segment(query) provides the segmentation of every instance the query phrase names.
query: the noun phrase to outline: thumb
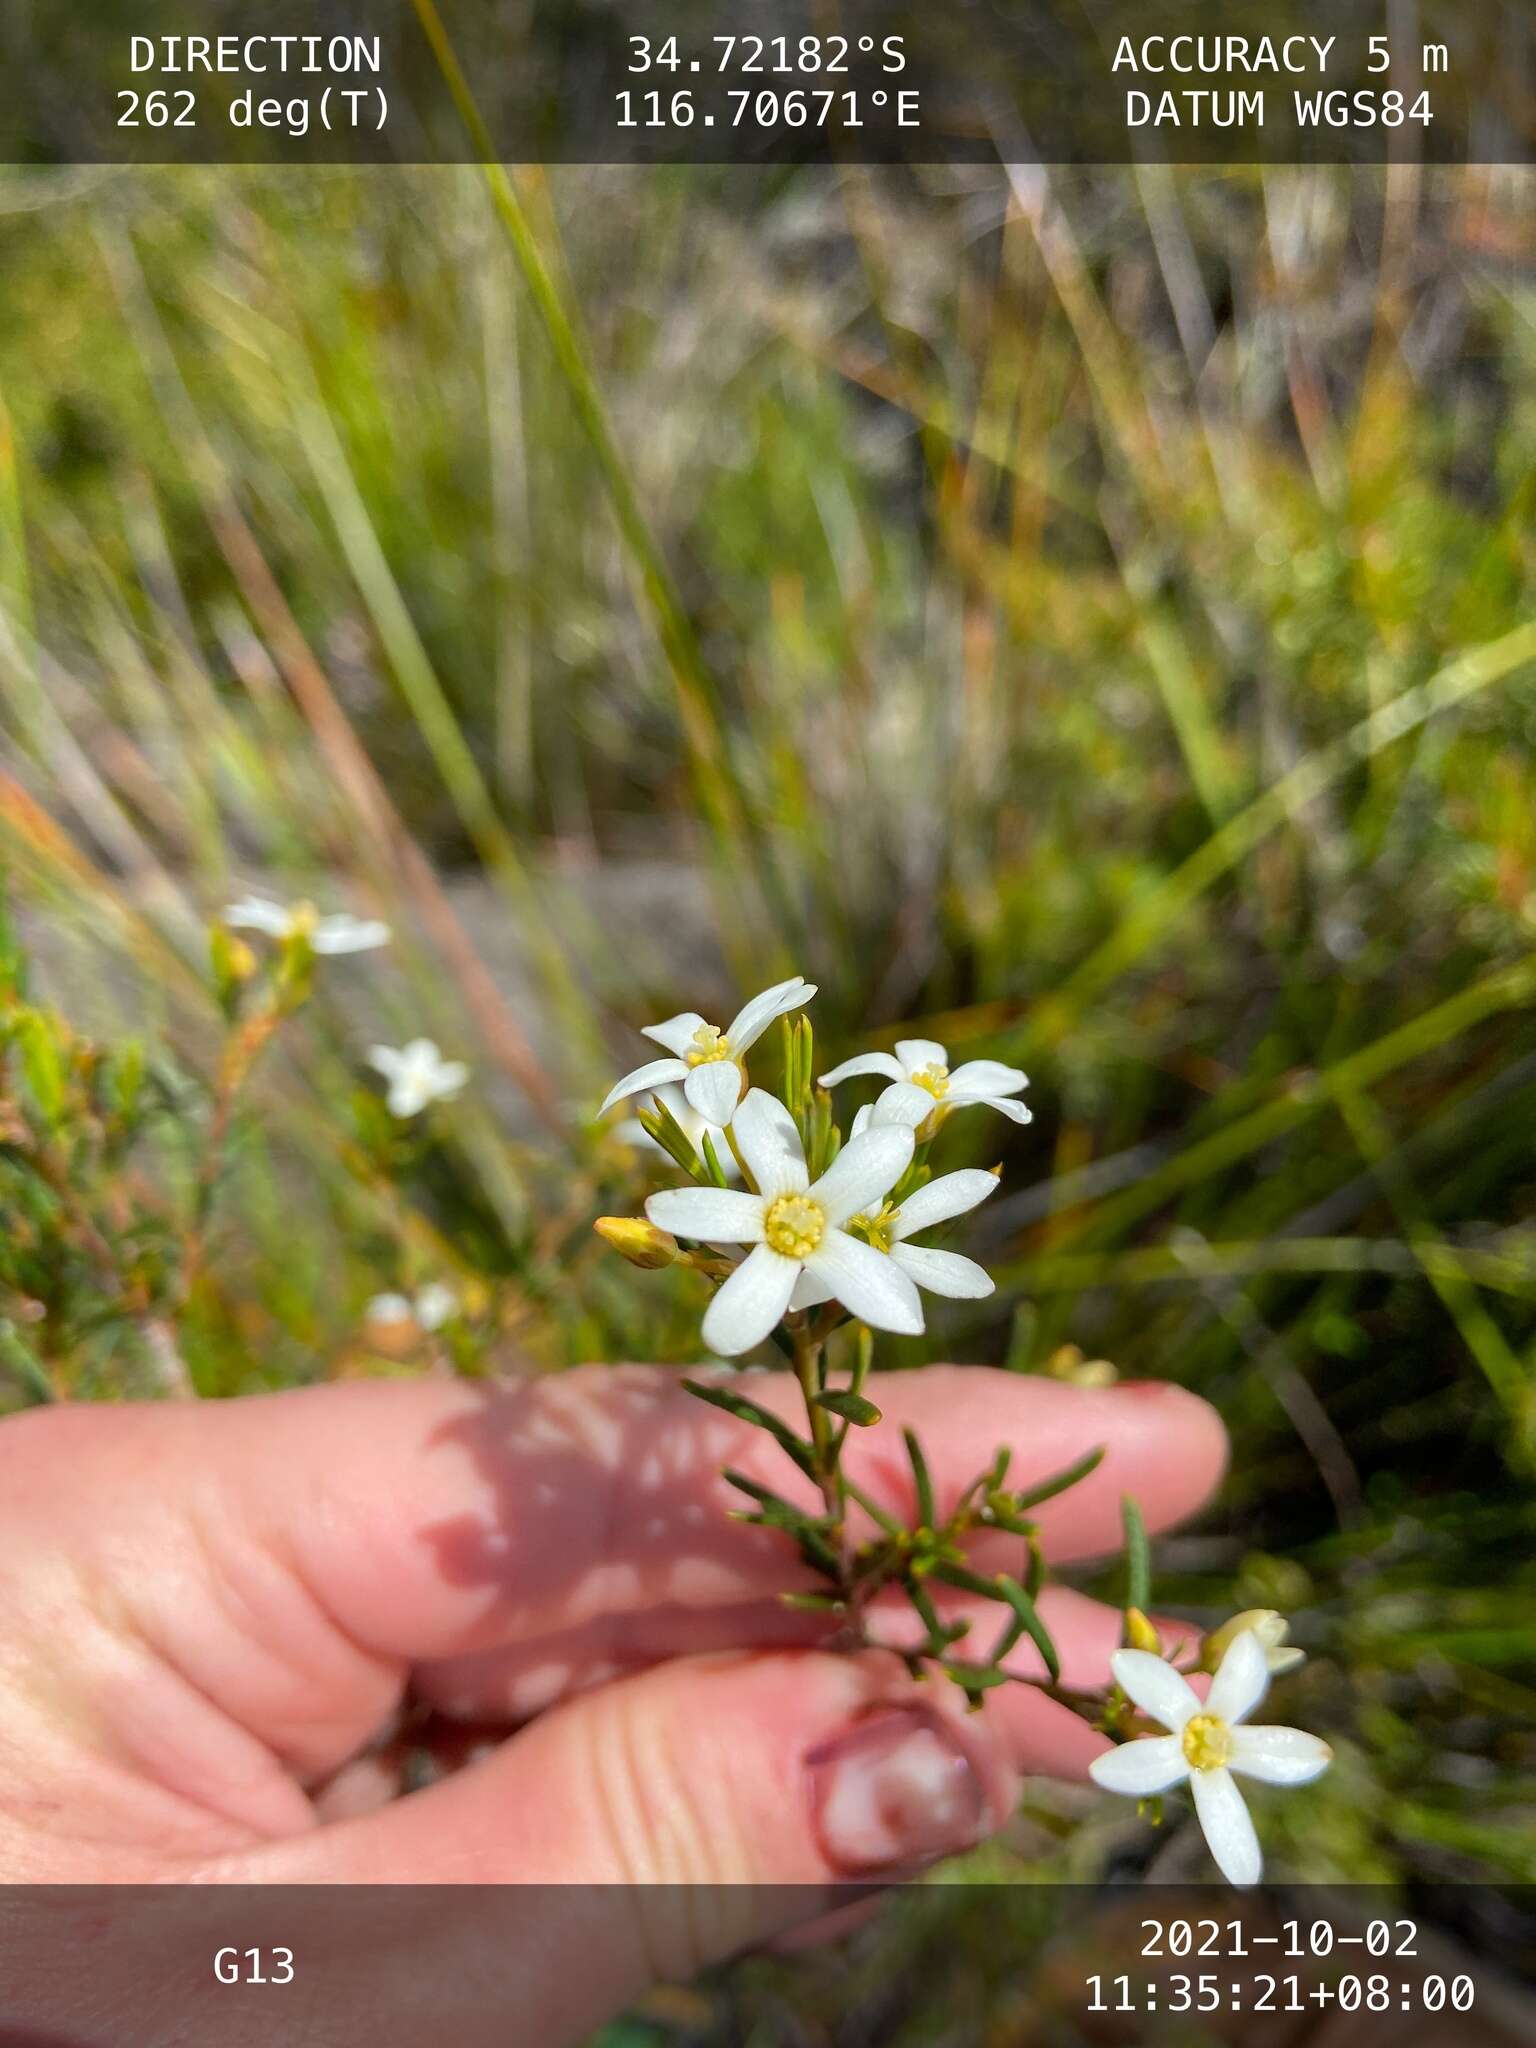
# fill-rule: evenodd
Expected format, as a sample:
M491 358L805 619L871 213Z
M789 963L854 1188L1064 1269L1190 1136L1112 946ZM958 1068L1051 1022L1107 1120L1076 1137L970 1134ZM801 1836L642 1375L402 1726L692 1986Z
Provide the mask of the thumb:
M496 1983L496 2012L523 2014L529 2042L574 2042L657 1980L691 1977L708 1964L816 1918L854 1885L891 1881L974 1844L1003 1822L1016 1799L1018 1742L1007 1707L969 1715L951 1686L913 1682L897 1659L878 1652L847 1655L800 1651L682 1658L572 1699L508 1740L489 1759L398 1803L220 1865L206 1874L243 1882L518 1887L487 1895L488 1950L477 1972L456 1971L456 1985ZM474 2039L473 2014L445 2014L442 1975L434 1970L434 2034L458 2017L457 2037ZM461 1892L453 1923L459 1947L476 1902Z

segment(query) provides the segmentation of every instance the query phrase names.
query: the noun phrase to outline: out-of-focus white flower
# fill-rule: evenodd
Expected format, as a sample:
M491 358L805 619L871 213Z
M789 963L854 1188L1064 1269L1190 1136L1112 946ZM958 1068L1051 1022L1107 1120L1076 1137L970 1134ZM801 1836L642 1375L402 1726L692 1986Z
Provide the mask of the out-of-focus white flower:
M387 1103L392 1114L401 1119L413 1118L435 1101L453 1097L464 1087L470 1071L462 1062L445 1060L434 1041L418 1037L399 1049L376 1045L369 1050L368 1061L387 1080Z
M1197 1814L1213 1857L1225 1877L1235 1885L1254 1885L1262 1875L1262 1856L1254 1827L1233 1772L1275 1785L1299 1786L1317 1778L1333 1759L1329 1745L1313 1735L1284 1726L1241 1726L1260 1703L1270 1682L1265 1647L1251 1628L1234 1637L1202 1703L1185 1678L1164 1660L1143 1650L1122 1649L1109 1660L1116 1681L1137 1707L1171 1732L1165 1736L1132 1739L1092 1761L1089 1774L1103 1788L1141 1800L1189 1781Z
M413 1304L406 1295L396 1292L386 1292L373 1297L366 1305L365 1316L368 1321L385 1325L396 1325L415 1321Z
M750 1089L732 1120L736 1140L759 1193L696 1186L651 1195L645 1210L650 1222L679 1236L710 1244L751 1245L751 1251L716 1293L702 1324L703 1341L717 1355L736 1356L761 1341L785 1314L801 1274L808 1274L858 1319L876 1328L913 1335L924 1328L921 1304L913 1282L894 1260L841 1227L853 1216L879 1206L910 1164L914 1142L910 1129L887 1125L850 1140L819 1179L811 1185L798 1131L785 1105L761 1089Z
M742 1057L776 1019L801 1007L815 995L816 988L797 975L760 993L743 1006L725 1031L709 1023L697 1013L683 1012L655 1026L643 1027L644 1033L665 1047L670 1055L629 1072L610 1090L601 1107L600 1115L622 1098L670 1083L681 1083L688 1103L709 1126L719 1128L730 1122L746 1083Z
M425 1333L436 1332L459 1311L459 1301L454 1292L441 1282L429 1282L418 1291L413 1299L399 1292L386 1292L372 1298L366 1305L365 1316L369 1322L387 1326L413 1323Z
M414 1304L414 1318L422 1330L430 1333L439 1329L459 1311L459 1301L454 1291L441 1282L429 1282L417 1292Z
M907 1241L912 1235L971 1210L995 1190L998 1178L987 1170L967 1169L944 1176L916 1189L897 1207L888 1202L869 1213L850 1217L847 1228L890 1257L920 1289L951 1298L982 1299L994 1291L995 1283L979 1264L954 1252L912 1245ZM828 1289L808 1271L798 1283L791 1303L794 1308L810 1307L828 1298Z
M898 1040L894 1053L873 1052L850 1059L820 1077L819 1085L830 1088L843 1080L866 1075L880 1076L891 1083L874 1104L870 1121L875 1125L904 1123L916 1128L936 1112L980 1103L999 1111L1021 1125L1032 1120L1032 1112L1016 1098L1029 1083L1023 1071L992 1060L970 1060L951 1072L946 1047L932 1040Z
M701 1150L702 1135L707 1131L713 1133L715 1128L692 1107L682 1089L674 1085L665 1084L653 1091L657 1100L667 1108L696 1150ZM615 1126L615 1135L625 1142L639 1149L653 1152L664 1158L670 1157L636 1118L626 1118ZM729 1147L715 1147L720 1165L727 1179L734 1181L740 1178L740 1169Z
M1272 1677L1285 1674L1305 1662L1306 1652L1285 1642L1290 1628L1287 1619L1275 1609L1253 1609L1240 1612L1206 1637L1202 1646L1201 1669L1216 1670L1235 1637L1246 1630L1251 1630L1258 1638L1265 1652L1268 1669Z
M222 922L232 928L256 930L280 940L305 932L313 951L319 955L338 955L374 949L389 942L390 928L379 920L359 919L346 912L322 916L313 904L306 901L287 906L251 893L221 912Z

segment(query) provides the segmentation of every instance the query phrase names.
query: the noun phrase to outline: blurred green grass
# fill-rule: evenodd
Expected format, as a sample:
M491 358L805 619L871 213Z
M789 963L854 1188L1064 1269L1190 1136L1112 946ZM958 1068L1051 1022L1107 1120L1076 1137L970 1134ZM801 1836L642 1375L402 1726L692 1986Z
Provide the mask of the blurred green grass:
M206 1070L217 1046L201 919L249 880L377 910L403 934L397 969L337 972L243 1124L221 1199L222 1274L185 1337L198 1387L213 1394L369 1367L357 1323L372 1291L440 1271L480 1291L488 1356L550 1369L583 1356L689 1358L697 1302L596 1256L587 1225L638 1191L634 1157L586 1121L639 1022L805 971L829 1055L911 1028L1028 1066L1038 1121L1022 1133L954 1123L953 1158L1006 1156L1006 1184L980 1231L1004 1285L904 1350L1044 1369L1063 1344L1200 1389L1229 1421L1234 1465L1218 1512L1158 1549L1159 1598L1204 1619L1250 1603L1294 1609L1310 1660L1293 1705L1343 1756L1294 1834L1272 1813L1277 1867L1305 1876L1536 1877L1536 1167L1536 522L1536 215L1524 174L1390 172L521 172L496 201L478 170L14 175L0 191L0 845L46 981ZM359 1181L341 1131L367 1042L420 1027L475 1063L479 1088L394 1191ZM1026 1874L1089 1866L1045 1827L1016 1846ZM114 1364L64 1362L72 1391L133 1392Z

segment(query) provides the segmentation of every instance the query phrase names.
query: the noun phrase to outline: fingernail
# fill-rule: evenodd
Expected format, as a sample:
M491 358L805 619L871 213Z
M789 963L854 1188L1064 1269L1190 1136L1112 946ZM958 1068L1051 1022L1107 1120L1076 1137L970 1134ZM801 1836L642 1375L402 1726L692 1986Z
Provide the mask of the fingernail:
M815 1825L828 1863L848 1874L916 1867L973 1846L989 1831L989 1798L978 1769L946 1723L937 1715L914 1707L882 1710L807 1753Z

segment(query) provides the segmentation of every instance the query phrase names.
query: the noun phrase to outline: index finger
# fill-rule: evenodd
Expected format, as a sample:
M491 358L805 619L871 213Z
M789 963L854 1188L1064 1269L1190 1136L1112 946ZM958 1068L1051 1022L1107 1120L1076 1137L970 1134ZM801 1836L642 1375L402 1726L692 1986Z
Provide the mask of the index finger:
M178 1638L206 1608L188 1575L212 1568L219 1597L251 1583L253 1554L287 1567L345 1640L374 1657L411 1663L491 1649L648 1606L729 1604L812 1583L780 1534L727 1519L743 1499L720 1475L731 1466L789 1496L809 1487L767 1433L698 1401L670 1370L591 1366L523 1383L354 1383L199 1406L42 1411L38 1423L74 1432L66 1466L83 1479L92 1510L70 1536L120 1556L126 1532L137 1551L158 1550L157 1572L135 1576L139 1601L164 1601L163 1623ZM1209 1405L1174 1386L1146 1382L1092 1390L985 1368L935 1367L880 1376L881 1424L851 1432L845 1457L855 1483L902 1515L911 1512L912 1481L900 1432L913 1428L929 1459L941 1510L1004 1443L1014 1452L1009 1484L1026 1487L1101 1445L1104 1459L1087 1479L1037 1510L1048 1553L1069 1560L1116 1547L1122 1494L1134 1492L1154 1531L1193 1513L1212 1492L1225 1465L1225 1432ZM47 1525L70 1511L42 1459L10 1459L11 1507ZM733 1383L787 1419L803 1413L799 1388L788 1374L751 1374Z

